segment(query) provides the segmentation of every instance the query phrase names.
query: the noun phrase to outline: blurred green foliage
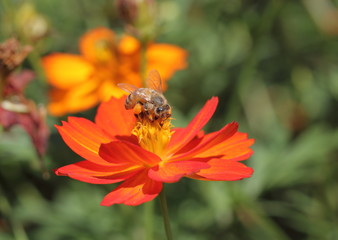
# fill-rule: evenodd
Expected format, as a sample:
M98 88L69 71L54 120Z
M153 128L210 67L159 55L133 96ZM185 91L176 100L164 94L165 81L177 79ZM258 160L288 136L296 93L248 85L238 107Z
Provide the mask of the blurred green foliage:
M255 154L245 163L255 169L254 177L238 182L200 182L187 179L166 186L170 213L175 239L195 240L214 239L269 239L284 240L288 239L329 240L338 239L338 112L338 5L336 1L324 0L264 0L260 1L230 0L160 0L158 4L158 26L157 41L175 44L189 50L189 68L177 73L170 82L166 95L174 108L175 126L185 126L210 96L220 96L220 105L207 130L215 130L231 121L239 121L241 131L248 132L249 136L257 140L254 146ZM16 128L11 131L2 133L0 143L0 239L5 240L47 239L52 240L76 239L80 240L111 239L117 240L132 239L145 239L145 207L112 206L108 208L99 206L100 199L115 186L92 185L52 175L47 181L42 179L32 145L21 129ZM23 67L36 70L38 80L27 89L27 96L39 102L46 102L46 87L38 59L49 52L77 52L77 41L85 31L98 26L107 26L118 32L124 32L123 24L117 14L113 0L73 0L65 1L47 0L21 1L1 0L0 40L14 35L29 43L27 36L22 36L22 29L28 28L23 21L14 20L22 17L20 8L29 2L43 20L40 27L47 27L47 33L34 42L35 51ZM46 158L48 168L52 169L80 160L63 142L52 124L60 124L60 119L48 118L52 133ZM156 199L153 220L154 239L163 239L164 232ZM92 110L78 115L92 119L96 111Z

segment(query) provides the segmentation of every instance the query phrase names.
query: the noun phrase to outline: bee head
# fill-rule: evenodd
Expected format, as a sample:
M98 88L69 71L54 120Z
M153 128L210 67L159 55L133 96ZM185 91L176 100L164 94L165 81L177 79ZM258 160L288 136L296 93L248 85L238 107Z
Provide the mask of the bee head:
M156 115L160 116L158 117L164 119L165 119L170 117L171 115L170 106L167 104L164 105L156 108L155 111Z
M152 98L152 102L153 101L155 105L160 106L164 104L164 99L160 96L156 96Z
M162 111L163 113L164 109L163 107L157 107L155 111L156 113L156 114L160 115L161 113Z

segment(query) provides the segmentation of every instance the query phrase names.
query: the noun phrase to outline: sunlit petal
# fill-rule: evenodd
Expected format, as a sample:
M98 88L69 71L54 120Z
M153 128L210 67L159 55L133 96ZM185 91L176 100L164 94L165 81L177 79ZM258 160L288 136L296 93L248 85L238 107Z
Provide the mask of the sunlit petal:
M126 97L121 97L123 98L117 99L113 98L107 102L102 103L97 110L97 114L95 118L95 123L106 133L113 137L117 135L123 135L127 136L131 134L131 131L135 125L136 120L134 114L132 110L125 110L125 106Z
M94 68L91 63L82 57L78 55L59 53L54 53L43 58L42 62L49 85L50 84L57 88L64 89L72 88L81 83L90 79L91 76L94 72Z

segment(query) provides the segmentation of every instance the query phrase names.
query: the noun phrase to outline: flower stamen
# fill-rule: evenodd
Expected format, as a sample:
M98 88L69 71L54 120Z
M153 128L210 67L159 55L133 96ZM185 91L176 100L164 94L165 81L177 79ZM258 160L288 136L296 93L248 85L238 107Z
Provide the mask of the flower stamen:
M149 151L154 153L162 158L165 157L164 150L170 140L172 134L171 127L172 129L171 119L167 119L162 122L158 121L151 121L147 118L143 118L138 120L133 130L132 129L132 134L138 137L139 143L142 148Z

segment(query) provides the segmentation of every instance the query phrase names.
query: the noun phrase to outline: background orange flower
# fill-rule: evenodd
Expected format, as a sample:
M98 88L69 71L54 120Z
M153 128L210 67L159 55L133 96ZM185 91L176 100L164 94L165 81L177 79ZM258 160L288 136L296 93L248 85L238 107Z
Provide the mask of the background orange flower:
M109 29L101 27L92 30L87 33L79 41L80 55L61 53L54 53L44 57L42 61L48 82L51 85L49 110L52 115L59 116L69 113L73 113L89 109L101 101L108 100L111 96L120 97L126 93L116 86L117 83L123 82L132 84L138 87L142 86L141 65L141 44L135 37L127 36L117 37L114 32ZM186 65L187 52L183 49L174 45L152 43L147 45L146 50L146 72L152 69L157 69L160 73L165 83L173 74L177 70L184 69Z

